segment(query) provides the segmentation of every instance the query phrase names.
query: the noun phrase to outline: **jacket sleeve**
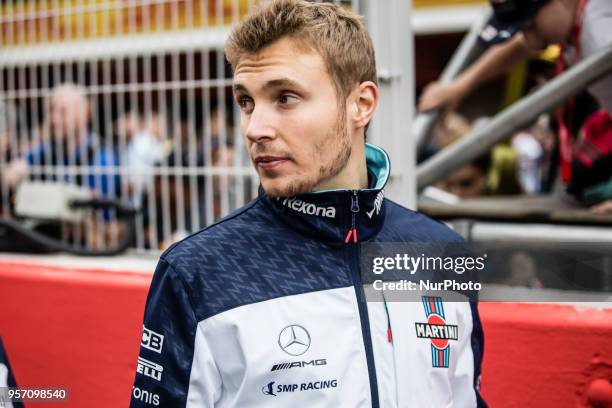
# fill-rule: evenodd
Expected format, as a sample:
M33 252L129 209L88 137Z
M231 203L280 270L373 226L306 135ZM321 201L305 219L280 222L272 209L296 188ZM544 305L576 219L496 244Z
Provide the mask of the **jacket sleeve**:
M478 302L473 300L461 304L465 309L463 314L465 327L469 328L459 340L458 360L454 377L452 384L453 390L453 407L469 407L486 408L488 406L482 397L480 390L481 380L481 368L484 350L484 335L478 311Z
M219 374L206 341L200 329L183 280L170 263L162 257L156 269L149 291L146 304L140 351L137 362L134 386L132 390L130 407L187 407L191 406L206 407L213 407L220 394L221 387Z

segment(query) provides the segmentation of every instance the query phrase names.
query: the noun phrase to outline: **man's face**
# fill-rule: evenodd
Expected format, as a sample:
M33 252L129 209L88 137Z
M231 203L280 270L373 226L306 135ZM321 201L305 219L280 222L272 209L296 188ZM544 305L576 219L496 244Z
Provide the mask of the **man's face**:
M552 0L541 8L533 22L531 27L546 44L552 44L564 42L568 37L573 27L574 20L571 8L565 3L559 0Z
M479 197L484 193L486 181L485 176L477 167L472 164L468 164L453 172L443 183L444 189L457 196L463 199Z
M56 141L63 140L67 137L72 137L77 141L87 127L89 106L86 99L80 94L75 91L69 90L63 90L51 96L49 110L49 123L51 132Z
M256 53L244 56L236 67L234 75L234 94L241 110L241 132L245 137L250 157L259 175L263 188L270 197L286 197L318 190L323 184L327 188L343 188L333 183L345 169L351 153L351 137L347 130L345 101L339 103L331 78L319 53L290 38L283 38Z

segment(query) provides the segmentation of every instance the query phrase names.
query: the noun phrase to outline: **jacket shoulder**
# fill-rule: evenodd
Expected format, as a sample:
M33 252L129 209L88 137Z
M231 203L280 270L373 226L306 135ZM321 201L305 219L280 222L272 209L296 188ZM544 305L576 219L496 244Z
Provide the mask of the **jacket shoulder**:
M198 322L236 307L285 296L346 286L351 283L347 275L338 273L343 258L336 257L334 252L324 250L324 244L317 241L305 239L279 221L261 199L257 199L222 220L184 239L167 250L162 256L162 263L170 266L173 279L181 282L189 296Z
M445 224L439 221L433 219L417 211L410 210L391 200L385 198L386 206L386 214L385 225L382 232L384 240L403 242L409 241L430 242L465 242L464 238Z
M176 268L189 267L189 259L195 256L202 255L214 251L221 255L223 254L223 249L218 247L219 239L226 243L237 243L242 231L250 226L256 228L255 222L261 215L261 204L259 199L255 199L244 206L238 209L214 223L198 231L171 245L168 249L164 251L161 257Z

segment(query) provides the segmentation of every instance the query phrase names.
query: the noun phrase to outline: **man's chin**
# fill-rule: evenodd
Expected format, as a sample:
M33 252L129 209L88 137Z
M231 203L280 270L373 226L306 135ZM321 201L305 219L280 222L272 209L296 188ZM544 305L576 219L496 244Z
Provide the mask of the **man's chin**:
M313 187L311 183L301 182L287 182L283 183L274 181L273 182L262 180L262 187L267 196L273 198L287 198L296 196L302 194L308 193L313 191Z

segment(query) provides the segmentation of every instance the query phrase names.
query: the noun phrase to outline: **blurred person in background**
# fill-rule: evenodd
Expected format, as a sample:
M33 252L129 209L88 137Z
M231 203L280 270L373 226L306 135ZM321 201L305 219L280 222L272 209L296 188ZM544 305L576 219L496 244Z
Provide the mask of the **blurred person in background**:
M119 192L120 182L119 174L115 170L119 163L117 152L107 148L98 135L89 128L92 112L89 100L83 87L72 83L63 83L53 88L47 101L47 107L41 128L33 130L37 135L34 142L26 151L24 155L11 161L2 175L5 183L14 188L30 175L35 174L37 179L48 181L76 184L89 189L93 196L115 198ZM73 239L78 242L84 240L92 248L102 248L110 237L122 233L118 223L110 220L112 216L110 210L103 210L103 223L99 222L95 214L91 213L83 224L75 225L73 230L69 224L62 224L61 236L65 239ZM42 167L42 171L35 172L37 166L50 166L52 170Z
M41 179L58 181L62 180L75 183L89 188L96 193L105 196L115 196L118 190L120 180L118 175L104 171L103 167L119 165L116 152L107 149L101 141L99 136L90 130L91 107L83 87L66 82L53 88L48 101L48 109L41 127L34 132L38 132L37 143L29 148L23 157L12 161L4 175L5 180L12 186L19 184L30 172L30 166L54 166L53 175L44 170L41 175ZM75 172L67 171L66 166L82 166L91 167L90 171L79 169Z
M164 158L161 163L170 169L169 175L156 175L154 179L156 208L160 209L157 214L157 238L159 245L158 249L165 250L174 243L182 239L201 228L205 222L207 205L213 205L213 200L207 201L205 185L207 177L197 172L200 168L211 165L206 163L207 156L205 148L203 129L203 123L199 124L187 117L182 117L172 128L172 136L165 145L163 150ZM179 226L179 219L184 220L184 226ZM164 225L168 226L169 230L165 233ZM193 213L197 213L197 223ZM149 203L144 202L146 209Z
M454 171L444 180L440 183L440 187L462 199L475 198L488 195L487 182L487 177L490 165L490 160L489 153L488 153Z
M134 201L139 207L142 203L143 195L150 190L153 181L153 168L160 164L170 148L169 142L166 137L166 125L165 118L155 112L144 115L136 111L129 111L116 120L116 132L119 138L126 140L126 150L121 155L122 161L127 167L128 171L127 176L130 192Z
M535 124L531 128L530 132L539 144L541 148L542 154L540 160L540 176L541 184L539 190L542 193L549 193L553 190L556 172L556 166L558 162L558 155L556 151L556 135L551 125L552 119L550 114L546 113L539 116Z
M483 195L487 194L487 176L490 164L488 152L479 159L465 165L454 171L444 180L437 185L444 190L462 199L479 197ZM444 113L433 128L431 142L428 150L432 153L446 148L471 132L472 128L469 121L462 115L456 112L449 111Z
M235 205L236 199L235 183L236 177L231 175L231 169L233 168L235 159L233 125L231 119L232 108L225 107L225 115L223 115L221 109L217 106L211 113L211 135L212 165L219 173L214 175L212 179L213 187L213 210L215 219L221 218L226 212L230 212L236 209ZM224 200L226 201L227 208L224 212Z
M488 25L480 35L480 40L491 47L475 62L455 79L447 83L434 82L426 87L420 99L418 107L420 111L442 108L455 108L461 100L484 82L508 72L520 62L551 44L563 44L565 52L560 56L559 65L560 69L592 55L612 44L612 0L491 0L494 15ZM609 74L588 88L597 101L605 114L609 117L612 112L612 74ZM562 147L562 157L568 170L564 172L564 180L569 182L573 166L570 157L571 148ZM566 146L571 142L564 136L561 143ZM576 195L582 198L582 191L575 191ZM561 130L565 126L561 120Z
M494 194L507 195L520 193L521 190L517 176L517 154L509 145L502 144L497 146L490 152L485 153L473 161L452 172L446 179L440 182L438 186L462 199L473 198ZM433 129L432 144L436 149L443 149L488 123L490 119L485 117L478 118L472 124L463 116L455 112L446 112Z
M473 198L479 197L488 194L487 183L487 177L490 165L489 152L478 159L469 163L454 171L444 180L438 183L438 187L462 199ZM445 113L436 124L432 133L432 148L436 150L444 149L467 135L472 131L472 126L466 118L458 113L450 111Z
M612 213L612 117L606 111L599 111L589 117L583 127L581 137L574 152L573 167L574 172L570 188L575 189L580 198L588 204L593 204L592 211L599 214Z
M440 150L454 142L470 132L471 126L468 120L462 115L453 111L448 111L443 113L432 129L432 137L422 151L419 153L418 162L422 162L432 156Z
M193 171L206 166L212 171L211 177L198 174L172 175L167 178L167 186L171 199L168 206L170 211L170 236L166 237L162 235L164 221L160 212L158 225L160 249L164 250L177 241L196 231L206 224L206 214L208 205L212 208L212 223L235 209L235 184L231 174L234 163L234 152L232 122L228 119L233 109L225 107L225 116L217 105L211 109L210 123L196 123L187 117L181 119L174 129L173 143L169 150L165 150L167 165L172 168L181 167ZM163 193L163 178L156 177L156 192L159 205L158 208L162 208ZM177 220L180 212L185 221L185 229L179 229ZM198 212L199 225L194 225L193 212ZM206 182L212 183L211 195L207 195ZM183 205L178 207L176 197L180 192ZM210 130L209 143L205 143L205 131ZM227 203L227 208L224 208L224 199ZM194 210L194 203L198 204Z
M419 110L424 111L441 108L455 108L461 100L483 83L508 72L520 62L551 44L566 43L573 47L572 55L561 58L571 58L574 64L578 59L588 57L612 43L612 2L605 0L491 0L494 15L488 26L481 33L480 40L490 47L481 57L455 79L447 83L433 82L426 87L419 101ZM608 75L589 88L603 108L612 113L612 75ZM573 37L578 33L578 38Z
M120 154L121 164L125 166L127 171L122 180L127 185L123 187L127 192L133 205L141 210L143 235L145 239L145 247L157 249L148 239L152 236L149 232L152 223L158 223L162 221L151 220L151 203L147 194L153 194L153 203L160 191L155 189L156 183L155 171L172 149L172 142L167 137L167 125L165 117L157 112L150 112L144 113L136 109L132 109L119 116L114 123L115 144L119 146L124 145L125 149ZM157 208L161 208L161 199L156 202ZM158 240L163 238L158 236Z
M540 161L542 157L543 153L542 147L535 138L528 130L524 130L515 134L512 138L511 143L512 147L517 154L518 167L517 165L518 176L523 192L529 195L535 195L541 191L541 184Z

